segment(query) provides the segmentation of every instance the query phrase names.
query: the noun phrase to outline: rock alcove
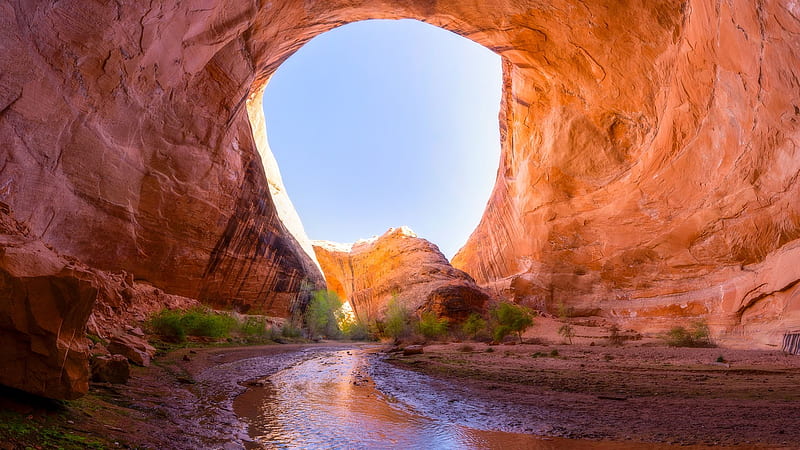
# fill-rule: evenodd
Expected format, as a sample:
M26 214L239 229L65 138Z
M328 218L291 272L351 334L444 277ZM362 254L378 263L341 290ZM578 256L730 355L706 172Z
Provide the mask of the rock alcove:
M483 312L487 297L467 274L451 267L445 255L453 255L478 223L496 175L499 152L498 112L500 100L502 71L499 57L488 49L446 30L413 20L370 20L345 25L315 38L282 64L264 89L264 111L269 148L262 147L273 198L285 205L277 211L299 228L291 230L300 242L307 242L306 234L325 241L313 241L314 253L330 289L351 302L358 318L367 321L383 319L382 311L393 296L412 310L433 309L452 320L462 319L470 312ZM406 227L394 228L378 238L390 226L405 223L424 234L428 243ZM360 241L355 245L331 243Z
M452 263L483 284L518 300L548 308L560 303L610 317L631 328L653 331L695 317L705 317L720 342L751 347L777 344L787 330L800 327L800 249L798 127L800 104L798 89L800 10L785 3L701 0L636 2L356 1L238 1L198 5L171 1L103 5L75 0L50 3L11 1L0 7L0 136L0 197L4 218L2 254L3 290L10 293L0 312L3 341L2 367L38 367L26 376L5 375L0 382L51 396L69 397L86 390L85 356L80 337L97 290L103 303L121 286L147 284L157 291L199 300L218 307L249 306L280 316L302 307L301 284L324 285L321 274L291 231L291 219L279 219L280 199L273 199L258 152L265 142L258 132L262 88L278 66L310 38L345 23L368 19L415 18L465 36L500 54L504 62L504 92L501 108L501 160L496 183L482 221ZM64 302L43 302L42 286L52 286ZM107 282L110 271L119 275L117 284ZM130 294L119 302L137 303Z

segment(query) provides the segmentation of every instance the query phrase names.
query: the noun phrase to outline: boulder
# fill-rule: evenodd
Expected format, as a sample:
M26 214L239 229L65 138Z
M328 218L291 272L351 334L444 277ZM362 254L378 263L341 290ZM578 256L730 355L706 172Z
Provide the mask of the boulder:
M105 382L117 384L122 384L126 383L130 377L130 364L127 357L118 354L106 356L96 356L91 359L91 371L92 381L101 382Z
M85 337L85 325L97 295L96 278L92 271L58 255L40 241L27 236L0 234L0 350L0 384L54 399L73 399L87 393L89 379L88 356L88 341ZM0 223L0 232L10 230Z
M151 359L155 354L156 349L149 344L144 338L129 334L123 334L112 337L108 345L108 350L114 355L122 355L129 359L131 363L146 367L150 365Z
M90 347L90 354L92 357L97 356L110 356L111 354L107 348L101 343L96 343Z
M405 347L402 352L404 356L415 355L424 353L424 349L422 345L412 345Z

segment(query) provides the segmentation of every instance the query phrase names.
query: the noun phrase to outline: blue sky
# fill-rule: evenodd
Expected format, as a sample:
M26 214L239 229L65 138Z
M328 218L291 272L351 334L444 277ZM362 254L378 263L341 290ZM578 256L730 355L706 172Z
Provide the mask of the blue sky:
M384 233L389 227L409 225L418 235L436 243L449 259L455 254L478 223L494 183L499 159L498 115L502 77L499 57L480 45L442 29L416 21L374 20L350 24L319 35L282 64L267 86L263 100L269 143L279 165L284 183L310 238L347 242Z

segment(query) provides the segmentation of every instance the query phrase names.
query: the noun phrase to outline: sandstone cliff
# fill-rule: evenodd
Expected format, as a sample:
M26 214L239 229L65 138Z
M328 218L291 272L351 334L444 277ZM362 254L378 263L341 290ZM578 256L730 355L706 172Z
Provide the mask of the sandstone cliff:
M473 312L483 312L488 298L487 293L477 286L469 275L452 267L436 246L425 239L419 238L407 227L390 229L379 237L350 244L339 244L326 241L314 241L313 245L330 290L335 291L340 297L349 301L357 318L366 322L383 319L388 302L396 296L399 302L411 311L417 314L430 311L456 322L464 320Z
M209 304L286 315L303 305L301 285L323 285L263 139L260 94L275 69L310 38L345 23L372 18L416 18L453 31L495 50L504 60L504 94L500 120L503 149L495 188L482 221L453 263L484 284L495 283L528 302L567 303L633 323L641 329L658 329L688 316L708 317L716 333L745 342L779 343L781 333L800 326L800 265L795 250L800 235L799 132L800 11L794 2L730 0L574 1L349 0L188 2L112 2L4 0L0 9L0 198L30 227L31 238L97 269L126 272L169 293L198 298Z

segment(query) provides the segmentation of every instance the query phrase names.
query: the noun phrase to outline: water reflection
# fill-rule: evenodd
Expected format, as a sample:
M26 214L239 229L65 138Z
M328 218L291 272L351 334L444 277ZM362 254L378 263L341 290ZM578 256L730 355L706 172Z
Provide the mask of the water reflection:
M384 394L376 388L369 374L369 359L362 350L320 351L311 358L281 371L266 379L263 387L252 388L237 398L234 406L238 414L248 425L248 433L254 441L246 444L247 448L324 448L373 449L377 448L442 449L480 448L549 450L571 448L604 449L664 448L660 445L648 446L636 444L549 439L527 434L479 430L424 416L407 404ZM443 397L435 401L439 408L453 408ZM406 387L415 388L413 382Z
M463 427L447 425L415 414L406 407L381 394L367 375L366 359L360 351L340 351L323 354L273 375L263 388L253 390L247 394L261 398L255 418L249 421L249 434L262 446L269 448L376 448L390 446L394 448L462 448L475 446L476 442Z

